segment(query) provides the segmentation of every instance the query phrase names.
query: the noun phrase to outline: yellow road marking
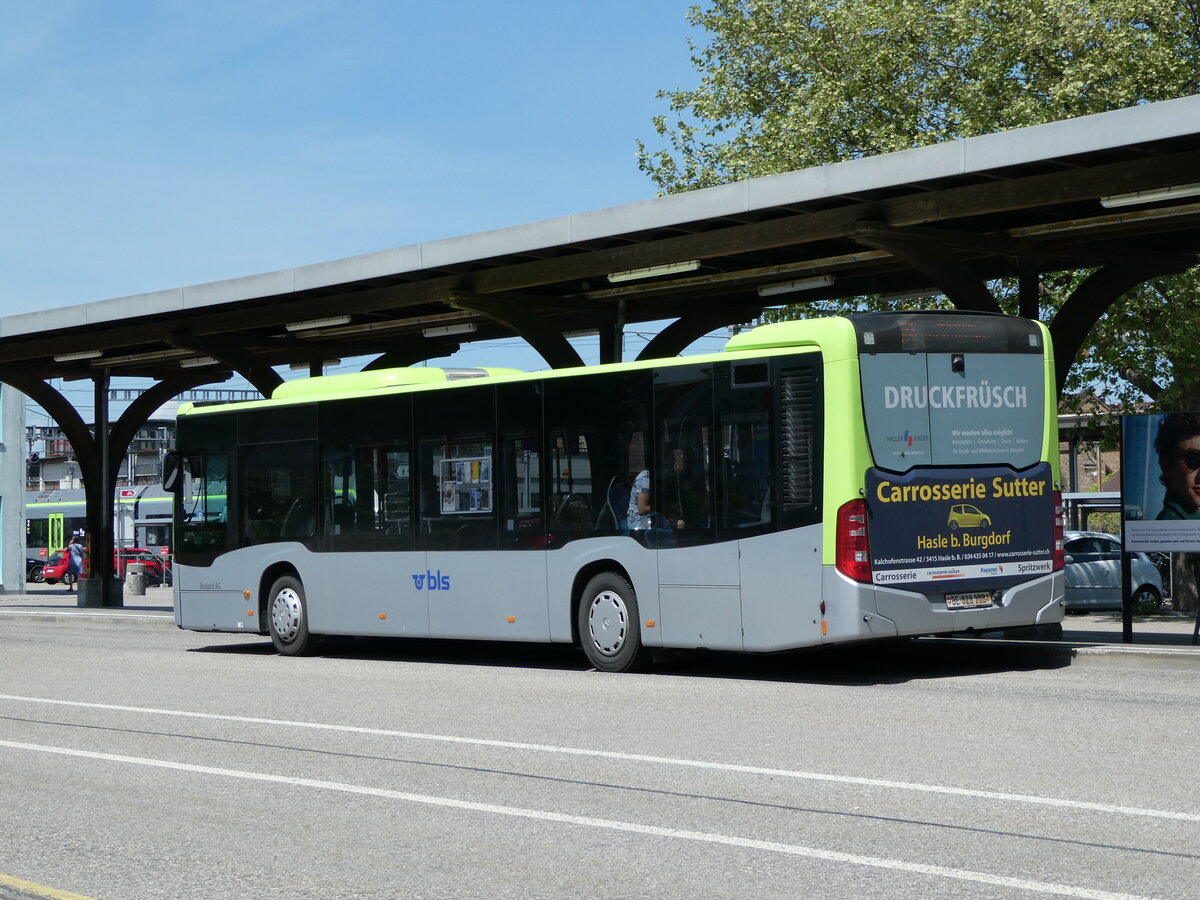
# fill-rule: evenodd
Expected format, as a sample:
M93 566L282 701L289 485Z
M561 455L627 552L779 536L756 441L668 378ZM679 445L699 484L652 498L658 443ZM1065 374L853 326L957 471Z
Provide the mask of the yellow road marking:
M48 900L94 900L96 899L73 893L53 888L13 877L0 874L0 885L12 887L41 898L48 898Z

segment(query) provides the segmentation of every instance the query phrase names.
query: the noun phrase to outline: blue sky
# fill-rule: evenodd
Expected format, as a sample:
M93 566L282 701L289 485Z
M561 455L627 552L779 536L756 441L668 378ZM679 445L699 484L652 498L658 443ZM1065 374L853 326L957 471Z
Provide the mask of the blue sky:
M693 0L612 0L602 3L476 0L470 4L372 0L121 1L51 0L0 4L0 316L269 271L644 199L655 191L635 163L636 139L655 145L651 117L668 110L655 91L693 84L686 13Z

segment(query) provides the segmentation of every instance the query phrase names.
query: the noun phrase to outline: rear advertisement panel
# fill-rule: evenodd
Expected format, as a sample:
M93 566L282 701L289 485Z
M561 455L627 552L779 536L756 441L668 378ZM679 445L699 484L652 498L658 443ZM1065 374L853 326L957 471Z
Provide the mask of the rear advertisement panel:
M868 470L866 479L869 540L874 584L926 591L989 590L1053 571L1054 536L1053 531L1054 500L1052 467L1044 462L1020 472L1002 466L961 469L918 469L901 474L875 469Z

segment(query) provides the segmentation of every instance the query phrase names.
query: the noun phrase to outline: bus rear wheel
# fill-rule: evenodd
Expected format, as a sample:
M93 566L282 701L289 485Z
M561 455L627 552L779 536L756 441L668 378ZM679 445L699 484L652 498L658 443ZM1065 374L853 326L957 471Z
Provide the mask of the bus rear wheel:
M309 631L307 610L302 583L295 576L282 576L275 581L268 596L268 609L269 629L273 644L280 654L298 656L310 651L315 642Z
M641 642L637 601L631 585L623 578L611 572L606 572L593 577L585 587L578 613L578 622L581 645L585 655L597 670L609 672L627 672L643 668L648 655Z

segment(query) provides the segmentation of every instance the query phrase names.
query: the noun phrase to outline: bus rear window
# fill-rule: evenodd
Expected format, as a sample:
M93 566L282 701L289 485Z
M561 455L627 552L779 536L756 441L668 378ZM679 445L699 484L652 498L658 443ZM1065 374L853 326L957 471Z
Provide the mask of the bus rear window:
M869 441L877 467L894 471L907 471L915 466L997 465L1006 464L1018 469L1036 464L1041 458L1046 403L1043 358L1040 354L969 352L864 353L859 356L864 410Z

